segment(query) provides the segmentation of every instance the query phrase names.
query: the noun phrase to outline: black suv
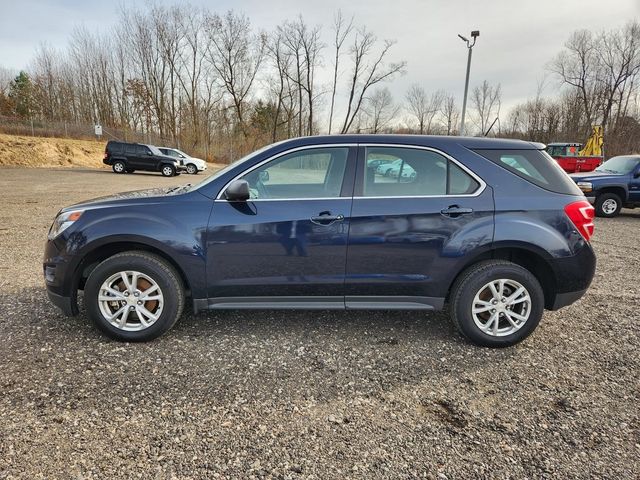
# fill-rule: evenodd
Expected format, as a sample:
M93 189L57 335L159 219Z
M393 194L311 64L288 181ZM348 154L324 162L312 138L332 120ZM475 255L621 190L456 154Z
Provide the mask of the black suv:
M152 145L141 144L137 143L129 143L114 141L109 141L105 148L103 163L110 165L115 173L132 173L136 170L159 172L164 176L170 177L178 174L179 165L176 159L162 154L158 148Z

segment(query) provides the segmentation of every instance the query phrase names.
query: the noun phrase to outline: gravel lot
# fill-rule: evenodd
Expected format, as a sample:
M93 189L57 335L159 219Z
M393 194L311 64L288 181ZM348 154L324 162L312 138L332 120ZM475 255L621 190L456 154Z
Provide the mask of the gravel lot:
M149 344L122 344L102 338L83 316L67 319L46 300L40 265L45 235L57 210L68 203L113 192L194 181L185 175L169 180L153 174L115 175L106 170L1 168L0 173L0 272L0 478L285 478L640 478L639 364L640 276L640 211L626 210L615 220L597 219L594 246L600 256L596 277L587 297L560 312L547 312L536 333L521 345L501 351L473 347L455 333L445 314L426 315L418 312L226 312L186 315L167 336Z

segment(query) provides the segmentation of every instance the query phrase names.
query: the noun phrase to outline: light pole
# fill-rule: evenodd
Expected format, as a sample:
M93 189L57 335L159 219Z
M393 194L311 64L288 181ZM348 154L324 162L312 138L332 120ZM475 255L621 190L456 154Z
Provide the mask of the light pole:
M473 42L471 42L465 37L459 34L457 35L466 43L468 50L468 58L467 63L465 84L463 102L462 112L461 119L460 131L459 135L464 137L465 131L465 119L468 88L470 71L470 67L472 55L472 50L480 33L478 30L476 30L471 32L471 37L473 38Z

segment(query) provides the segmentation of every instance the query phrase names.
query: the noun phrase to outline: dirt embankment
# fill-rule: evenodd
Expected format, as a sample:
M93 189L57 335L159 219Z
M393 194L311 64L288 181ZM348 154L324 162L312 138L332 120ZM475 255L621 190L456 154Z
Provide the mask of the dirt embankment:
M48 167L63 166L77 166L98 168L103 166L102 161L106 141L98 141L52 138L21 136L0 134L0 166Z

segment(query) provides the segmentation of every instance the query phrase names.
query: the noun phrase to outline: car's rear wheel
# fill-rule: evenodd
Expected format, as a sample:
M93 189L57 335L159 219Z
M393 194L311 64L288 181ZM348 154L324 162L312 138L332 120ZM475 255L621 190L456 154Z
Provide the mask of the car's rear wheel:
M166 177L171 177L176 175L176 168L170 165L165 165L161 167L161 171L162 175Z
M112 166L112 170L116 173L120 174L125 173L126 169L126 166L124 162L120 161L115 161Z
M184 290L178 274L175 269L160 257L144 252L124 252L113 256L100 263L91 273L85 284L85 304L89 316L99 329L114 339L131 342L151 340L160 336L173 326L182 313L185 300Z
M198 171L197 167L193 164L188 164L186 168L187 173L190 174L197 174L198 172Z
M513 345L521 341L531 334L540 321L544 310L544 295L539 282L533 274L517 264L500 260L482 261L464 271L456 281L451 291L450 304L452 320L462 334L477 345L492 347L505 347Z
M620 197L616 194L612 193L605 193L598 196L596 200L595 208L597 216L601 217L610 218L617 216L620 212L622 207L622 201Z

